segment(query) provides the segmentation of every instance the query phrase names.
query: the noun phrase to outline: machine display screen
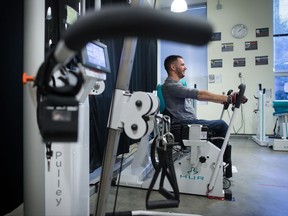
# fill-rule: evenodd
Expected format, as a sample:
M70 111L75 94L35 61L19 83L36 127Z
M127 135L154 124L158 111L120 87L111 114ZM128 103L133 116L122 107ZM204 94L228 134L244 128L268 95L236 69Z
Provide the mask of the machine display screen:
M109 61L108 54L107 46L104 44L98 41L94 41L92 42L88 42L84 48L82 50L82 62L84 66L88 67L97 71L109 73L111 72L110 69L110 65Z

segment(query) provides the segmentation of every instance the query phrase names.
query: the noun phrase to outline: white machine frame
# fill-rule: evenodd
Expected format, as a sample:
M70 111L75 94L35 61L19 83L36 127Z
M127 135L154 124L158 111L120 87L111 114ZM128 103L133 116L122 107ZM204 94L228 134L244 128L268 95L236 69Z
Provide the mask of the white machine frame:
M207 196L207 187L215 169L217 158L221 150L207 140L193 139L183 140L184 145L187 147L191 147L191 151L189 153L185 153L174 162L175 171L180 193ZM135 154L132 164L121 172L119 184L122 186L135 187L146 189L148 190L154 171L150 158L148 160L147 158L149 154L149 145L142 139L138 146L137 152ZM223 171L222 169L223 165L221 164L214 187L209 196L220 197L220 198L224 197L223 184ZM171 185L166 181L164 185L168 190L172 190ZM159 178L155 184L154 189L159 190ZM200 163L199 160L200 156L206 159L205 163ZM190 125L192 131L196 127L200 127L200 125Z
M279 132L279 137L270 139L270 142L272 145L273 150L280 151L288 151L288 138L287 140L288 132L288 113L276 113L272 115L276 116L278 118Z
M85 81L80 92L76 97L79 102L78 131L78 138L77 142L66 143L58 142L53 143L52 146L53 155L47 163L45 163L45 215L56 215L60 216L71 215L89 215L90 211L89 192L89 142L90 144L89 135L90 134L89 127L90 118L89 111L89 101L88 96L92 93L95 95L102 93L104 90L97 92L92 90L94 86L103 82L106 80L106 73L99 72L79 65ZM56 86L57 84L57 78L56 80Z
M208 135L201 131L202 125L189 125L189 140L183 140L184 145L191 148L190 152L174 162L175 170L180 193L206 196L211 198L212 197L222 199L231 199L231 190L223 190L223 174L224 176L223 158L224 152L227 146L231 131L237 115L240 109L235 107L221 150L209 141L205 140ZM151 160L147 160L147 156L149 153L149 147L147 147L147 137L146 139L146 143L142 139L138 147L140 152L137 151L137 158L135 155L133 163L122 171L119 184L123 186L135 187L148 189L152 178L151 167ZM166 181L164 185L168 190L171 189L170 184ZM155 190L159 189L157 181L154 188ZM201 157L204 161L203 163L199 162ZM147 148L143 147L144 144Z
M266 106L266 92L265 87L263 90L261 84L259 84L258 96L256 98L258 101L258 107L254 112L258 113L257 114L257 134L252 136L252 140L261 146L268 146L269 140L267 136L266 135L266 130L265 132L266 126L265 114Z

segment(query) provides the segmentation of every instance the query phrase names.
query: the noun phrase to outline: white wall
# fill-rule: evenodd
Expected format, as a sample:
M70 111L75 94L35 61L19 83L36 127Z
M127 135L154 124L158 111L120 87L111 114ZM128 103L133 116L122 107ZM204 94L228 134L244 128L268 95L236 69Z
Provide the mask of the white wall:
M241 121L242 116L240 114L234 128L239 134L255 134L257 130L257 115L252 111L257 108L257 101L253 95L257 96L258 86L261 83L263 87L267 89L266 126L266 134L272 134L275 121L273 115L273 109L270 102L274 99L273 55L273 0L221 0L222 9L217 11L216 6L218 1L214 0L207 0L207 13L208 19L214 27L214 32L221 32L222 37L220 41L214 41L209 43L208 48L208 74L214 74L222 78L220 83L208 83L208 90L217 93L227 92L230 89L236 90L241 81L238 75L240 71L242 75L242 80L246 85L246 90L245 95L250 100L243 106L243 113L244 125ZM211 103L207 105L203 104L198 104L197 114L199 118L214 119L219 118L223 106ZM248 35L242 39L234 39L231 35L231 27L237 23L244 23L248 28ZM255 28L265 28L269 27L269 37L256 38L255 33ZM261 56L268 55L269 61L268 65L255 66L255 56ZM258 41L258 50L245 51L244 44L247 41ZM233 67L233 58L246 57L246 67ZM210 59L223 59L223 68L210 68ZM221 43L234 43L234 51L230 52L221 52ZM228 113L225 113L224 120L229 121ZM230 109L230 115L232 114Z

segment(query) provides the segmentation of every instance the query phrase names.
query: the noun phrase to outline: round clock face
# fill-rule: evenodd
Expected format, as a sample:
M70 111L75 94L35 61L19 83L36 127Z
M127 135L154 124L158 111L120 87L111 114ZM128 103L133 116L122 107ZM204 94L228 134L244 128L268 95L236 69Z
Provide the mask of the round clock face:
M248 28L243 24L237 24L232 27L232 32L231 32L233 37L239 39L243 38L247 35L248 31Z

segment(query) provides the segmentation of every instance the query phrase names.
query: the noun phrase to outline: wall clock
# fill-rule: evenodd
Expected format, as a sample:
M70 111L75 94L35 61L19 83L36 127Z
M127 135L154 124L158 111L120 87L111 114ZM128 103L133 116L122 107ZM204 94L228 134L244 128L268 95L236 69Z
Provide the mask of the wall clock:
M233 26L232 29L231 33L233 37L239 39L243 38L247 35L248 31L248 28L243 24L237 24Z

